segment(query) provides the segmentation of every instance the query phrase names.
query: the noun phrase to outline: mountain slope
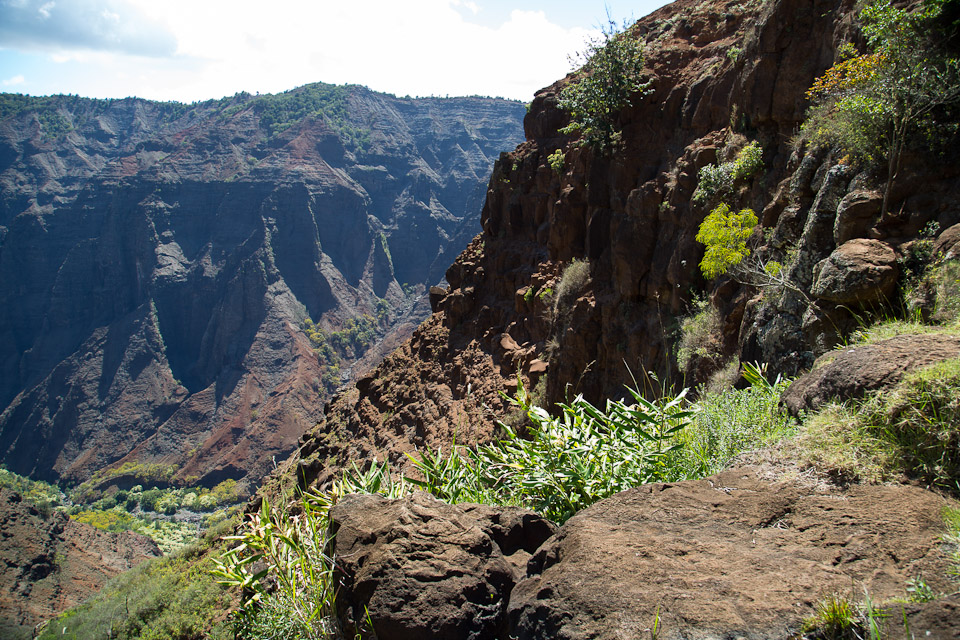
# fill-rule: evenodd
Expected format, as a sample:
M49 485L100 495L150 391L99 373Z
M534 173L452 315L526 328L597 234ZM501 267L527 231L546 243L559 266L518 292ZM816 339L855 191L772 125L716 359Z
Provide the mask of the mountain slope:
M12 470L38 478L80 482L109 465L124 466L131 477L151 463L173 471L173 482L216 483L226 478L258 480L317 419L328 390L351 376L350 364L384 334L421 317L416 295L441 278L445 267L474 231L492 156L516 143L523 105L495 99L400 99L356 87L309 85L284 94L257 97L246 94L190 106L130 99L98 102L64 95L38 99L5 94L0 101L0 366L0 456ZM331 346L319 359L302 324L309 317Z
M761 4L680 0L640 20L629 33L645 43L646 71L653 92L614 115L623 143L612 153L597 153L560 131L569 121L556 100L572 76L538 93L524 122L527 141L496 162L482 216L483 232L446 272L449 289L434 296L435 312L404 347L390 356L374 373L336 401L279 476L299 483L324 482L349 460L374 455L404 466L402 453L423 445L467 444L489 438L509 407L498 394L514 390L518 371L529 386L541 381L544 407L580 392L593 402L623 396L623 385L651 370L666 382L684 383L677 362L678 326L697 294L708 296L718 316L711 368L690 374L686 384L697 382L733 357L770 363L772 371L793 374L833 346L863 309L792 293L766 296L727 277L705 282L699 268L704 248L694 237L713 203L694 199L701 168L731 160L751 141L762 148L762 168L731 191L730 206L755 210L761 222L750 241L759 255L784 260L799 288L810 291L815 267L846 242L861 237L884 243L892 257L908 256L919 231L932 220L943 230L960 220L954 155L931 162L932 154L910 154L892 199L891 215L880 216L877 178L826 149L807 149L792 143L807 108L806 90L834 61L844 42L860 42L853 2L783 0ZM578 282L563 284L562 271L575 260L588 263Z

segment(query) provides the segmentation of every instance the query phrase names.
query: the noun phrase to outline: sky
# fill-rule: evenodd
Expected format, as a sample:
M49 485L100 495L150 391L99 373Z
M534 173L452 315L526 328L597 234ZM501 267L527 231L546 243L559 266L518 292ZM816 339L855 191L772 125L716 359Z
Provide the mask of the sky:
M136 97L191 102L241 93L277 93L311 82L365 85L372 89L401 96L497 96L529 101L535 92L571 71L569 56L583 50L588 37L596 37L609 16L618 24L641 18L666 3L662 0L363 0L41 0L0 0L0 91L40 95L67 93L100 98Z

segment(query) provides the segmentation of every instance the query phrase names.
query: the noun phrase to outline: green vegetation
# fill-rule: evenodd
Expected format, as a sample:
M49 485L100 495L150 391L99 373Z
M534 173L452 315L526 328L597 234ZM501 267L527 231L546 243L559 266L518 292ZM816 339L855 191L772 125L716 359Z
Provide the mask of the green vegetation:
M918 479L926 484L956 490L960 469L960 360L950 360L908 374L893 390L871 394L863 400L831 404L808 419L800 439L803 451L810 462L833 470L844 477L869 481L878 481L905 476Z
M0 486L14 491L20 494L24 500L33 504L40 510L41 514L47 515L56 507L62 505L65 501L65 496L59 488L49 483L29 479L8 470L0 465Z
M692 313L680 321L680 338L677 351L677 363L680 370L685 376L692 376L696 360L708 359L712 361L718 361L720 356L720 341L721 319L719 313L710 303L706 297L692 300Z
M922 142L926 144L952 141L958 130L955 108L960 101L960 60L949 55L938 27L943 11L943 2L926 2L918 11L896 8L887 0L872 0L863 6L861 16L868 52L860 53L850 44L842 51L843 59L818 78L807 94L813 105L801 133L801 138L819 144L837 145L857 161L878 168L884 166L886 177L882 214L888 211L890 189L898 174L903 151L911 144Z
M374 460L368 472L361 472L355 465L329 492L308 492L301 495L298 514L293 516L284 504L272 507L265 498L258 513L250 514L236 534L224 539L235 544L217 558L213 572L222 586L243 590L242 600L232 618L236 637L241 639L279 638L339 638L334 597L333 560L326 554L329 541L329 509L340 497L349 493L380 493L392 498L406 494L408 485L403 481L394 481L385 462L381 467Z
M603 412L579 396L568 404L558 404L561 414L556 418L532 403L521 382L513 403L526 413L531 423L527 439L501 422L506 437L497 442L470 449L455 446L449 454L425 449L414 462L423 478L407 480L447 501L521 505L533 509L560 523L594 502L627 488L650 482L699 478L722 469L735 454L777 441L793 431L792 421L778 408L779 396L786 385L785 381L767 382L754 366L751 388L709 395L694 404L686 401L686 392L647 401L636 388L628 388L632 401L609 400Z
M574 259L564 267L554 295L554 318L564 319L584 289L590 278L590 265L589 260L582 260Z
M557 149L553 153L549 154L547 159L549 165L554 172L558 174L562 174L565 163L565 152L561 149Z
M348 110L350 93L356 88L348 85L340 86L316 83L282 93L260 96L252 100L250 105L260 117L260 123L271 138L281 133L294 124L309 116L320 116L337 131L344 143L351 148L361 150L369 144L370 131L350 124Z
M378 300L376 307L376 318L366 315L349 319L339 331L328 332L321 329L308 317L303 322L302 329L310 340L323 372L321 381L326 393L333 393L342 383L340 376L342 360L351 360L361 357L374 342L389 321L389 305L383 300Z
M698 173L698 185L692 196L692 202L699 204L704 204L732 196L735 185L738 181L742 182L758 174L763 167L762 149L758 142L754 141L748 144L740 150L733 161L714 165L707 165L701 168Z
M192 640L203 637L213 640L226 640L233 637L228 624L217 614L231 608L232 598L228 590L211 579L210 573L214 568L211 552L216 540L232 526L232 522L226 522L217 529L211 530L198 542L172 555L145 562L113 579L95 596L85 603L69 610L48 624L39 635L40 640L99 640L106 638L125 640Z
M602 37L588 43L587 49L575 59L583 63L579 77L561 90L558 101L559 106L570 115L570 124L563 129L564 133L580 132L584 143L600 151L610 150L620 143L621 133L617 127L617 118L621 110L632 105L633 101L650 93L650 82L643 80L644 55L642 43L627 31L619 31L614 23L610 23L602 32Z
M725 203L721 203L709 213L700 226L696 240L705 245L705 254L699 266L705 278L712 279L724 274L732 267L739 264L749 253L746 243L758 223L757 217L751 209L744 209L734 213Z

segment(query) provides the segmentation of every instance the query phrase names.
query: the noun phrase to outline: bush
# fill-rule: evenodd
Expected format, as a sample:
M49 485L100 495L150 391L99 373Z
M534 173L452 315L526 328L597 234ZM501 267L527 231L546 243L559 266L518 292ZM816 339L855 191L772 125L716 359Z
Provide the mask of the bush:
M585 287L590 278L590 265L588 260L579 260L575 259L563 269L555 292L554 313L555 318L561 318L565 316Z
M735 214L726 204L722 203L711 211L700 226L696 240L705 245L705 254L699 266L705 278L713 279L727 272L732 267L740 263L749 253L745 243L758 223L758 219L751 209L743 209Z
M720 331L721 318L718 311L704 298L693 302L694 312L680 321L680 339L677 352L677 362L680 370L686 378L693 379L697 372L699 361L707 360L717 364L721 356Z
M411 458L425 479L410 481L440 498L452 502L491 502L522 505L535 510L555 521L562 522L596 501L628 488L651 482L677 479L676 470L666 463L681 445L675 436L687 425L690 414L685 407L685 391L675 397L652 401L646 400L637 390L627 388L635 402L609 401L603 412L578 395L570 404L557 403L562 413L558 418L551 417L543 408L531 405L520 380L516 403L531 419L530 440L522 438L507 425L500 423L506 437L498 442L469 451L455 449L446 457L439 451L424 450L419 459Z
M701 168L698 173L698 185L692 196L692 201L697 204L704 204L728 197L733 194L736 182L748 179L757 174L763 168L762 149L758 142L753 141L740 150L734 160L716 165L707 165Z
M561 174L564 168L565 162L565 154L562 149L558 149L548 155L548 164L557 174Z
M870 52L859 54L850 44L840 52L844 58L820 76L806 94L813 104L801 131L802 138L818 144L836 145L862 163L886 168L886 181L881 214L888 211L890 188L898 173L903 150L912 143L949 142L956 134L956 114L950 112L960 101L960 60L950 56L943 46L943 40L931 36L942 13L942 3L930 2L915 12L895 7L887 0L873 0L864 4L861 13L864 33Z
M569 113L571 121L563 130L564 134L579 131L584 142L598 150L607 150L619 144L621 135L616 122L619 112L626 107L632 105L635 98L641 98L651 92L650 82L641 80L644 65L643 44L626 31L621 31L611 22L602 31L602 38L588 42L587 50L576 58L584 61L579 77L561 90L558 101L560 108Z
M41 640L67 639L78 640L100 640L104 638L123 640L194 640L198 638L225 640L233 637L218 612L226 612L231 606L230 594L224 587L217 585L210 575L214 564L204 554L210 547L215 536L211 535L201 542L172 555L145 562L109 581L100 592L88 601L66 612L46 626L39 636Z

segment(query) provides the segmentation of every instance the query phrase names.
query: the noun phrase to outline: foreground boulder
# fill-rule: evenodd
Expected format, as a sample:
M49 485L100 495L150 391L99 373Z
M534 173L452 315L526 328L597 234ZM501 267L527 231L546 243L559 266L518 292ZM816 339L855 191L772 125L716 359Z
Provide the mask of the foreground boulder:
M815 410L833 399L844 400L863 396L867 392L889 387L899 383L906 373L950 359L960 357L960 337L940 334L904 335L875 343L858 346L827 354L819 358L810 372L797 379L783 395L783 402L794 416L803 411Z
M859 602L867 592L876 603L904 597L906 581L921 576L936 590L950 591L947 556L940 550L943 498L918 488L905 486L859 486L843 491L761 480L753 468L735 469L704 480L652 485L626 491L600 502L571 519L536 553L530 564L530 575L512 590L509 609L511 636L520 639L604 639L648 637L657 618L662 638L735 638L752 639L793 638L819 598L837 592ZM915 637L956 637L943 634L942 616L929 615L941 635L925 636L925 629L910 625ZM948 603L945 610L955 610L955 603Z
M377 496L348 496L332 510L340 585L338 602L347 638L359 632L367 615L379 640L414 638L552 640L643 638L658 624L661 639L797 639L803 619L814 614L819 599L838 593L856 604L868 594L874 603L896 607L885 620L885 637L901 637L904 615L914 637L960 637L956 595L922 604L905 603L907 582L921 577L935 593L951 593L949 548L942 542L944 497L913 486L854 486L845 489L803 482L766 480L756 467L742 467L701 480L650 485L621 492L579 513L558 529L529 510L471 505L448 505L422 493L396 501Z
M344 498L331 510L340 589L337 596L346 637L354 637L363 626L368 613L378 640L431 638L437 640L503 637L507 599L533 551L555 532L555 525L534 513L520 508L499 508L480 505L448 505L424 493L416 493L401 500L392 501L377 495L355 495Z

